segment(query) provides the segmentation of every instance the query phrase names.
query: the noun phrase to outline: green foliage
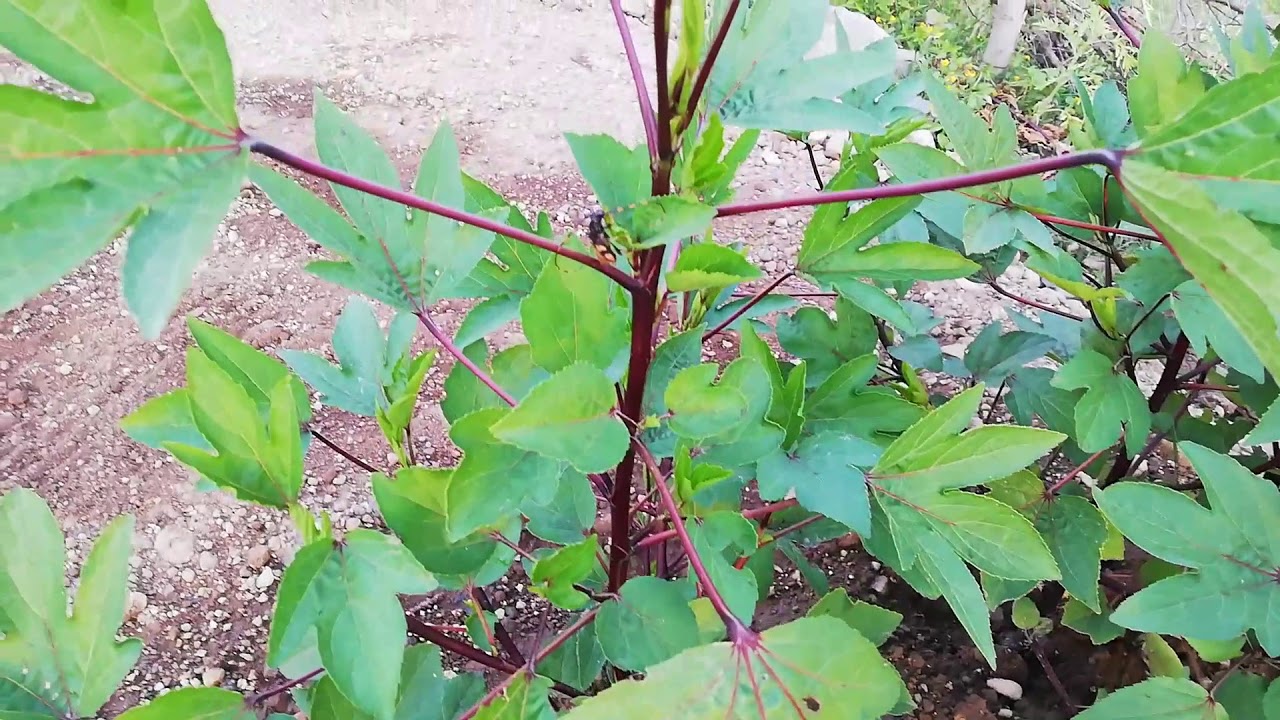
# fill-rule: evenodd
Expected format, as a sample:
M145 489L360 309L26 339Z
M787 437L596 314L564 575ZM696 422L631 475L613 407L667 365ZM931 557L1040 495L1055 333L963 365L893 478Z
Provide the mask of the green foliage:
M603 211L587 246L463 172L449 123L435 129L408 193L388 153L330 100L315 96L316 165L241 132L224 41L204 4L0 1L0 43L93 101L86 103L5 85L0 160L0 307L17 308L127 229L122 295L148 337L161 331L244 174L331 257L306 266L319 278L354 292L333 328L333 358L295 349L274 356L192 318L184 384L140 406L121 423L133 440L168 453L215 487L288 516L304 542L280 581L267 649L268 665L302 684L296 691L314 720L597 717L876 718L912 710L905 684L877 652L904 617L851 597L808 559L817 544L849 533L923 597L945 600L986 661L996 663L991 611L1011 601L1014 624L1034 636L1074 630L1099 645L1138 632L1151 678L1104 696L1080 718L1279 716L1280 689L1213 664L1280 655L1275 570L1280 564L1276 373L1280 368L1280 219L1273 199L1280 158L1280 64L1255 10L1242 36L1224 43L1235 78L1217 78L1150 33L1129 84L1036 78L1044 102L1078 91L1082 124L1070 134L1082 151L1018 168L1021 114L1002 106L983 120L953 90L990 81L961 63L974 49L922 18L928 4L865 5L916 44L944 43L933 75L896 76L893 40L852 52L837 22L834 54L813 57L826 6L821 0L745 2L685 2L672 67L645 142L632 147L604 134L568 135L568 147ZM123 617L130 520L109 523L82 568L74 612L66 615L63 539L49 510L29 490L12 490L0 504L0 716L70 719L96 715L140 654L138 641L115 639ZM711 221L777 206L732 200L738 173L764 130L795 138L810 130L851 132L827 193L856 192L818 205L781 277L770 277ZM386 532L338 529L299 502L313 433L308 384L330 410L373 419L387 443L385 470L341 448L368 476ZM998 290L1037 317L1009 308L957 357L944 357L930 308L905 299L916 283L957 279L994 283L1015 262L1076 299L1086 316ZM522 570L529 590L572 615L568 633L513 650L503 614L470 593ZM460 460L421 462L412 432L438 351L410 350L421 323L452 362L439 404ZM121 716L248 720L246 698L227 690L188 687ZM821 596L803 618L759 633L780 552ZM424 625L411 645L402 597L440 588L467 593L466 634ZM246 163L251 151L327 181L336 205L277 171ZM902 141L925 122L912 108L926 92L948 152ZM1168 441L1190 460L1198 485L1164 479L1156 454ZM491 694L478 674L445 675L442 649L501 674ZM472 303L452 340L430 318L443 299ZM492 334L518 320L526 342L490 349ZM1215 676L1204 686L1189 681L1184 646ZM1230 418L1196 405L1211 391L1230 401ZM1133 587L1107 576L1103 560L1129 566ZM832 302L780 294L800 282ZM1127 542L1155 558L1135 566ZM385 331L375 302L394 312Z
M404 652L405 620L395 593L425 593L437 587L435 581L404 546L379 533L366 530L353 530L339 543L331 539L320 539L302 548L281 579L268 647L268 664L277 668L298 654L314 648L335 688L356 708L378 720L388 720L394 716Z
M812 713L820 711L851 720L875 720L891 710L900 696L897 674L879 655L874 645L839 620L829 617L809 617L762 632L756 646L739 654L730 643L715 643L690 649L648 670L643 681L627 680L583 703L564 716L571 720L599 718L650 718L656 713L672 712L683 718L752 718L793 716L802 702Z
M94 716L137 662L143 646L137 638L117 640L117 632L124 619L127 590L128 559L132 552L133 517L123 515L109 523L98 537L80 569L74 609L70 610L64 585L65 549L63 536L51 510L33 491L15 488L0 499L0 716L28 719Z

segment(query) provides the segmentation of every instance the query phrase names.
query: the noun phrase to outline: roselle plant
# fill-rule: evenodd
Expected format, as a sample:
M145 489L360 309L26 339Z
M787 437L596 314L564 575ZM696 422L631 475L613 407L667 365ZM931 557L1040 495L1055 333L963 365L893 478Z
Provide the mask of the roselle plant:
M656 102L617 0L612 5L638 92L646 142L633 148L602 134L566 138L602 209L584 236L557 237L545 213L532 219L461 168L451 127L439 126L407 191L383 149L332 103L316 94L316 161L256 138L238 124L234 78L222 35L204 3L0 0L0 44L90 101L9 85L0 88L0 306L16 308L124 232L123 297L147 338L164 329L225 211L247 177L332 257L307 270L354 293L333 329L334 364L318 354L288 351L275 358L193 317L186 384L141 406L123 422L133 439L170 453L210 487L289 514L304 543L282 577L265 657L285 680L250 697L222 688L181 688L122 715L129 720L254 718L265 699L291 690L311 720L466 718L878 718L914 708L903 681L877 650L902 617L830 588L801 550L850 533L924 597L945 599L987 663L995 664L990 614L1005 602L1029 636L1078 630L1100 643L1133 636L1143 643L1152 678L1106 695L1080 718L1221 718L1248 706L1280 719L1280 686L1249 670L1280 654L1280 411L1275 406L1280 298L1280 70L1271 38L1255 27L1231 47L1233 76L1212 77L1155 34L1143 39L1139 73L1123 94L1113 83L1081 96L1087 121L1072 153L1021 163L1008 110L984 124L931 76L896 77L893 41L808 59L828 12L823 0L682 0L674 42L672 0L654 8ZM0 716L26 719L93 717L139 657L140 641L116 638L124 613L131 518L110 522L82 567L73 612L66 614L63 542L54 516L31 490L11 490L0 502ZM734 200L733 179L763 130L799 136L820 129L851 133L839 170L817 194L765 201ZM1011 300L1011 326L988 325L960 358L945 357L929 331L940 320L905 295L916 283L961 278L987 283ZM323 509L300 504L304 456L318 440L366 471L388 532L333 530ZM716 241L715 218L815 205L793 269L769 278L736 246ZM567 614L564 629L522 652L482 598L519 561L533 591ZM408 430L427 371L444 355L452 359L441 407L463 459L453 468L419 464ZM380 469L312 429L309 386L324 404L377 422L397 462ZM782 552L824 597L803 618L761 631L752 620ZM474 599L469 641L405 615L398 595L464 588ZM997 278L1016 260L1080 301L1080 314L1015 296ZM923 88L950 151L902 141L929 122L909 102ZM431 318L441 299L476 301L453 337ZM1193 476L1169 479L1151 469L1169 444L1191 461ZM737 332L736 357L702 363L705 342ZM518 319L526 342L494 352L484 338ZM492 678L443 672L444 653L490 668ZM329 182L338 209L297 183L285 168ZM805 283L834 298L834 314L788 294ZM950 397L933 395L924 379L946 376L966 387ZM1213 394L1230 402L1231 417L1192 411ZM439 348L420 355L410 349L420 327ZM1155 386L1143 390L1138 369L1161 367ZM1147 563L1128 576L1107 570L1121 561ZM373 302L396 312L384 331Z

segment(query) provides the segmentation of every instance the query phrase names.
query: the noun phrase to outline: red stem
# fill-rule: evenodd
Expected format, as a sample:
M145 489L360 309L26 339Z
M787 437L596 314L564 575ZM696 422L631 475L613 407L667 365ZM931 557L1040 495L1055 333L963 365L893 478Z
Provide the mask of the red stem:
M606 275L631 292L637 292L641 287L637 280L616 267L603 263L593 256L573 250L537 235L476 214L453 208L425 199L401 189L381 185L300 156L261 140L251 140L249 146L251 151L313 176L412 208L442 216L531 245L591 267Z
M643 413L643 400L647 376L653 353L652 330L656 320L655 297L638 292L633 298L630 359L621 413L632 429L633 438L637 436ZM632 484L636 457L634 448L629 448L615 471L613 489L610 497L611 509L611 527L609 581L608 591L616 593L626 580L629 557L631 553L629 528L631 520L630 509Z
M1082 473L1085 469L1099 458L1104 453L1111 448L1108 447L1096 452L1087 459L1081 464L1071 470L1052 485L1047 488L1045 492L1045 498L1051 497Z
M657 121L651 101L649 97L637 51L622 6L622 0L611 0L612 9L630 69L631 74L636 90L649 153L652 161L658 160L659 145Z
M1141 40L1136 31L1122 15L1118 11L1115 7L1108 3L1103 5L1106 12L1136 50L1141 48Z
M1039 159L1015 165L941 178L833 192L812 193L777 199L726 204L718 208L718 218L787 208L918 195L1002 182L1043 173L1096 164L1105 166L1113 170L1118 169L1125 151L1109 149L1098 149Z
M751 299L738 308L719 324L704 334L702 341L705 342L723 330L748 311L752 307L760 302L785 281L795 275L790 270L777 278L762 290L754 294Z
M707 55L699 69L681 125L680 130L675 136L679 137L688 128L696 114L697 109L715 63L731 28L742 0L732 0L727 10L724 18L708 50Z
M727 628L730 640L736 640L748 631L745 625L732 612L711 579L702 560L694 547L679 509L654 457L638 440L632 444L647 467L656 484L663 504L670 517L675 532L685 551L690 567L696 576L712 606Z
M1084 318L1039 302L1034 300L1017 295L1001 287L993 280L987 283L994 291L1003 296L1015 301L1043 311L1076 321L1083 321Z
M426 311L418 312L418 317L421 323L438 343L458 362L471 372L484 384L509 406L514 407L518 401L482 369L463 353L462 349L457 346L429 316Z
M1148 240L1158 241L1159 237L1154 233L1132 230L1075 220L1052 215L1041 214L1031 211L1027 212L1039 220L1053 224L1083 229L1105 234L1116 235Z

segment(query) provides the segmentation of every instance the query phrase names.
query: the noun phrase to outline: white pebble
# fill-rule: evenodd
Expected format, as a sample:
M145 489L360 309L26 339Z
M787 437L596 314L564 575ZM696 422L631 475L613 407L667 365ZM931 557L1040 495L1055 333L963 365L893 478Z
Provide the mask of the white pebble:
M887 577L883 576L878 576L873 581L871 587L874 592L878 594L884 593L886 591L889 582Z
M1023 689L1020 684L1012 680L1001 678L989 678L986 682L987 686L997 693L1014 701L1020 700L1023 696Z

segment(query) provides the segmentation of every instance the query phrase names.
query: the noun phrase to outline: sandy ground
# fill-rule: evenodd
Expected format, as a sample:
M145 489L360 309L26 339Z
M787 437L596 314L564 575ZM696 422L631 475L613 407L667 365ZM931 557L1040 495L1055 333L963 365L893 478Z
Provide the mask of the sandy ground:
M179 318L156 343L142 341L117 294L120 247L111 247L50 291L0 318L0 492L16 486L34 488L50 503L67 533L71 568L77 567L101 527L114 515L132 512L138 519L127 633L145 638L145 655L112 706L118 708L181 684L216 683L247 691L263 684L262 655L275 586L296 541L284 515L193 491L192 474L166 456L130 441L117 426L120 419L142 402L181 383L188 337ZM212 0L213 9L229 38L242 89L242 125L293 150L310 153L311 96L317 85L381 138L407 172L439 122L447 117L460 137L464 167L534 209L547 209L562 229L577 224L591 205L591 195L574 170L562 132L610 132L632 142L640 136L633 89L608 6L597 1L462 0L345 2ZM220 229L215 249L199 269L181 310L218 325L269 351L287 348L328 350L328 337L346 294L303 273L301 267L320 251L253 189L244 191ZM328 509L346 527L377 524L365 476L317 444L308 457L307 504ZM999 297L983 286L962 282L922 286L917 297L947 319L937 330L944 344L962 342L1002 311ZM743 173L739 197L762 197L811 189L812 175L801 147L779 138L765 138ZM741 218L717 228L721 237L743 240L770 273L789 268L806 216L801 211ZM414 431L424 462L446 464L454 459L436 404L447 363L432 371ZM386 450L374 424L322 410L317 421L324 432L377 464L385 461ZM1015 269L1003 281L1028 297L1061 305L1062 295ZM0 80L30 83L35 76L11 58L0 57ZM456 327L465 308L445 304L435 309L443 326ZM651 28L631 19L642 57L650 56ZM519 593L500 593L510 618L526 611Z

